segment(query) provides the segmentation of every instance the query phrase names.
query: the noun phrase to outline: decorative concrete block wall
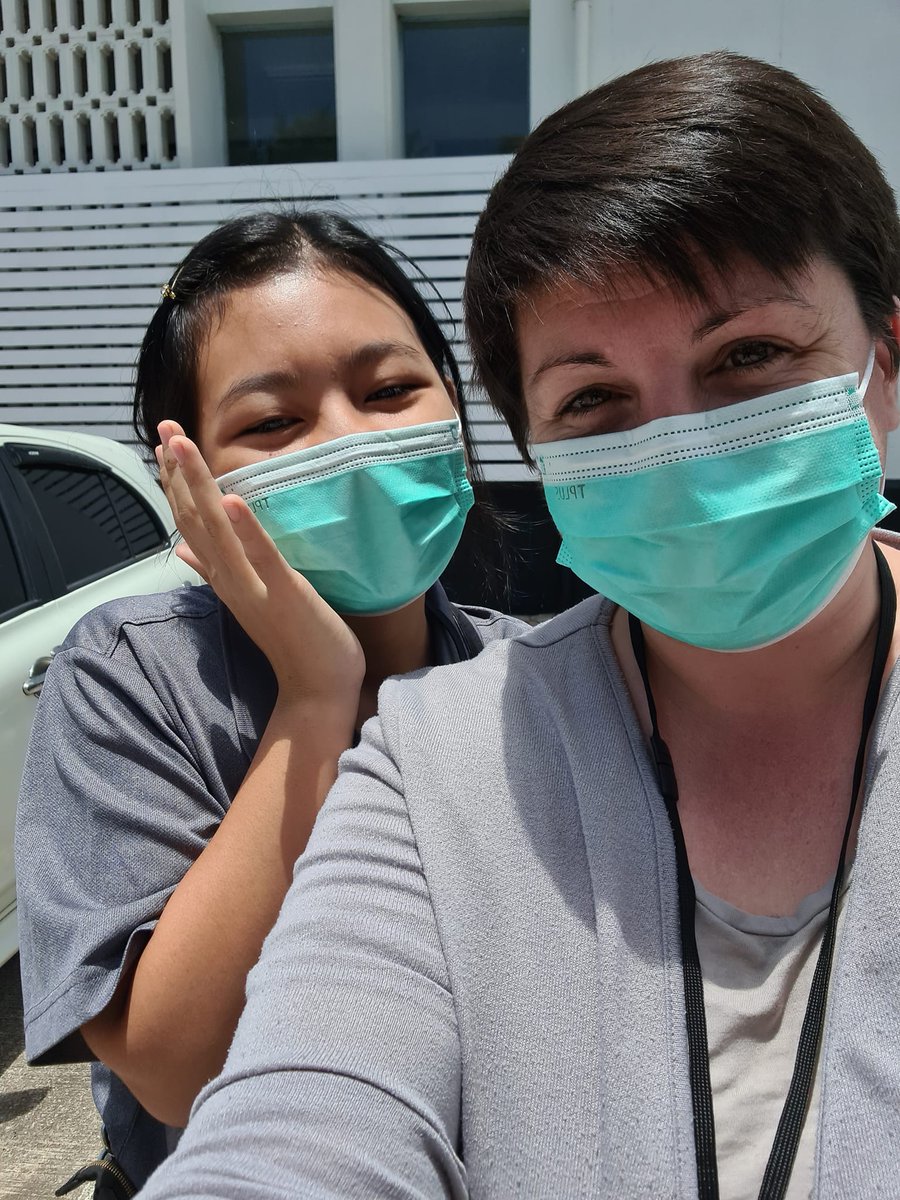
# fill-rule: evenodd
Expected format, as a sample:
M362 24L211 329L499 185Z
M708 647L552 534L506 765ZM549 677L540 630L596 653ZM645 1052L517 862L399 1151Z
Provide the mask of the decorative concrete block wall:
M171 167L179 165L173 85L169 0L0 0L0 171L15 174Z

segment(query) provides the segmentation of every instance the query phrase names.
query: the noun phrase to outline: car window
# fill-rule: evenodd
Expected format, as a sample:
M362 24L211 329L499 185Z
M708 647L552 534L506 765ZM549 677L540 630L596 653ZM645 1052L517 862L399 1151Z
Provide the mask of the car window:
M71 587L92 577L104 573L163 546L167 539L155 515L132 490L108 472L44 461L35 463L27 461L19 463L19 470L40 512L59 559L66 585Z
M9 532L2 512L0 512L0 621L23 605L28 598L18 562L14 553Z

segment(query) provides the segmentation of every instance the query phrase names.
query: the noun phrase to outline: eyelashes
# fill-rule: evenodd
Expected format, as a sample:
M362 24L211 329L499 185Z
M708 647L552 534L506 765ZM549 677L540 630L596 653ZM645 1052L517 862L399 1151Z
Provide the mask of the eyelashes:
M773 342L762 339L756 339L741 342L729 351L719 370L725 370L750 371L760 369L770 364L787 353L785 348ZM750 353L752 361L740 363L733 361L729 367L729 362L739 356Z
M284 415L275 415L264 418L242 428L238 436L262 436L279 433L303 423L304 419L300 414L289 413ZM410 382L385 385L364 396L363 404L384 404L396 400L402 400L423 390L424 384L417 382Z
M396 384L386 386L373 393L366 398L368 402L380 400L386 400L399 398L408 394L416 389L416 385L408 384Z
M294 423L292 419L284 417L272 417L259 422L247 428L242 431L243 435L262 434L277 432L287 428Z
M729 348L720 363L714 367L712 373L718 376L732 374L738 377L761 371L777 362L790 352L786 347L765 339L747 339ZM630 394L612 387L595 384L578 391L559 406L556 416L577 418L594 414L600 409L628 399Z

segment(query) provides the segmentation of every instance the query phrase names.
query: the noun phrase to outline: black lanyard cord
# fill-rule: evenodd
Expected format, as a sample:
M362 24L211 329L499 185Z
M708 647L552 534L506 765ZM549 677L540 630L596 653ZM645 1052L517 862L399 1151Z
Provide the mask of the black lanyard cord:
M837 929L838 914L848 846L861 789L868 739L880 695L880 688L893 634L896 615L896 592L887 562L879 547L873 543L878 571L880 599L879 626L863 710L849 810L831 896L830 907L797 1048L793 1074L759 1192L759 1200L782 1200L787 1188L812 1091L823 1028ZM660 786L672 829L676 854L688 1048L698 1180L699 1200L719 1200L716 1148L702 974L696 944L695 924L696 897L677 809L678 799L677 782L670 754L659 733L656 710L648 675L643 631L639 621L629 613L629 625L634 656L644 684L652 727L651 746Z
M650 742L658 779L672 830L676 856L687 1035L699 1196L704 1200L718 1200L718 1185L715 1132L702 975L696 943L695 926L696 897L677 809L678 799L677 781L670 753L659 733L655 703L649 682L643 633L640 622L629 613L629 624L633 651L644 683L652 729Z

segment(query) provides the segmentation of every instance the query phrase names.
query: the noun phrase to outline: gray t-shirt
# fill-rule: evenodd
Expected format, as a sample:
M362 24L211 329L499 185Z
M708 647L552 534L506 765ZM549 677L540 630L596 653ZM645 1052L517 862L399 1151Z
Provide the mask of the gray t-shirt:
M832 882L805 898L791 916L757 916L738 909L710 893L695 882L697 901L695 928L703 978L721 1200L756 1200L792 1075L801 1030L831 898ZM785 1200L810 1200L814 1183L816 1137L821 1094L821 1077L818 1071ZM846 880L839 911L839 928L848 884Z
M140 955L168 898L216 830L244 778L274 705L277 685L267 660L206 586L114 601L91 612L73 628L52 664L38 705L17 815L16 851L21 963L25 1011L26 1055L33 1064L93 1059L78 1031L83 1023L100 1013L109 1001L124 969ZM111 1071L96 1061L92 1065L92 1090L111 1146L134 1183L140 1185L177 1142L177 1133L152 1118ZM425 601L435 662L445 665L471 656L483 643L527 629L521 622L483 609L456 610L437 584Z

